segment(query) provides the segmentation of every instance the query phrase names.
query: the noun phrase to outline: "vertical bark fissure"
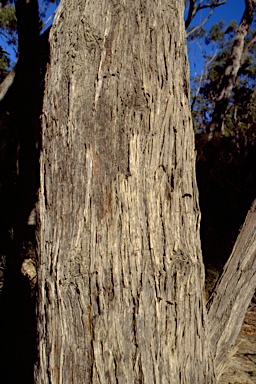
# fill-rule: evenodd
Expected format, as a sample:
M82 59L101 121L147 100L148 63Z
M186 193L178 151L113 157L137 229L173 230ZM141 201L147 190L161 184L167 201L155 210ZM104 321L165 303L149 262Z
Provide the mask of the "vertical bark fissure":
M110 0L86 2L66 0L62 2L58 11L50 39L52 48L44 104L43 141L41 182L45 166L45 183L40 186L40 269L39 290L43 296L45 278L52 290L52 300L44 313L38 305L39 314L53 321L47 330L39 326L40 341L39 360L36 382L45 382L45 341L48 345L50 358L48 362L52 383L90 382L95 383L160 383L165 382L178 383L215 382L205 323L201 320L205 315L200 305L203 300L202 260L197 222L199 216L194 164L194 143L187 92L183 85L188 82L182 2L123 1L117 2ZM43 194L46 189L48 204L45 208ZM53 241L53 253L47 246L47 241ZM59 358L62 351L66 352L61 363ZM85 330L83 325L90 321L90 326ZM44 334L52 328L55 334ZM193 369L196 364L200 365L200 370ZM183 198L185 192L192 196ZM196 328L201 337L196 337Z
M211 296L207 305L210 325L210 335L215 361L216 371L219 378L225 366L228 355L232 350L241 327L245 314L254 292L256 284L256 224L256 202L254 201L247 215L244 223L233 249L232 253L225 266L222 275Z

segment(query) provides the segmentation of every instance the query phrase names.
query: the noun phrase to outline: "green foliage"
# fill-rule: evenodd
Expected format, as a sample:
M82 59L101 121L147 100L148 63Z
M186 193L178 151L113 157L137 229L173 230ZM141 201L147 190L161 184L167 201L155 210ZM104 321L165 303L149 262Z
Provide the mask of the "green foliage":
M15 55L17 51L17 23L15 9L14 5L8 4L3 7L0 13L0 33L1 39L4 44L0 48L0 82L4 79L8 73L12 65L12 61L10 57L10 51Z
M209 31L205 37L205 41L206 45L208 45L213 42L217 42L223 40L225 36L225 33L223 32L223 28L225 24L225 22L223 21L219 21L219 23L212 26L211 30Z
M9 4L7 4L2 10L0 13L0 25L1 29L5 28L10 30L14 30L17 28L15 8L13 5Z
M236 32L238 27L235 21L231 22L225 29L225 25L222 21L211 28L211 30L205 33L205 44L210 44L215 47L215 56L205 54L204 57L206 64L206 68L203 74L191 80L192 89L192 111L194 119L195 133L202 133L206 132L207 127L211 121L215 102L215 96L219 85L220 79L223 75L230 56L231 49ZM249 51L246 58L239 71L237 80L229 101L228 111L224 121L223 134L228 137L233 137L237 142L238 147L243 142L247 141L254 142L255 138L256 120L256 110L255 103L256 99L255 88L256 64L256 49L254 44ZM247 46L250 42L251 36L255 31L251 31L246 42Z

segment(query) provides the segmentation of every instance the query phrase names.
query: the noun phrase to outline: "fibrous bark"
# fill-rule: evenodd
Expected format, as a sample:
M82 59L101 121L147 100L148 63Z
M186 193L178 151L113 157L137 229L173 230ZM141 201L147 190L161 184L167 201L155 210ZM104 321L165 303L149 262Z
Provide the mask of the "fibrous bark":
M215 383L224 368L227 354L233 344L253 289L251 283L255 280L254 243L252 217L248 215L245 226L249 223L249 232L243 230L222 278L209 304L209 313L207 318L204 301L204 278L199 235L200 218L194 165L195 159L193 134L189 105L188 73L182 6L182 2L123 1L118 3L108 0L95 3L66 0L61 3L50 37L51 49L51 61L48 68L42 120L42 143L39 204L38 261L38 313L39 359L35 373L35 382L44 383L110 382L137 383ZM248 257L244 257L243 249L250 250ZM249 276L250 284L245 283Z
M225 266L223 273L216 286L207 305L210 325L210 335L217 376L219 377L224 369L228 355L234 345L242 325L245 314L255 291L256 283L256 201L254 201L247 215L244 223L233 249L232 253Z
M38 234L39 254L38 280L39 284L38 307L39 360L35 375L35 383L215 383L215 377L207 331L203 293L204 278L199 235L200 218L195 173L194 142L189 103L188 69L183 18L183 1L166 0L116 1L112 0L82 1L62 0L50 36L51 60L47 74L42 121L41 185L39 207L40 230Z

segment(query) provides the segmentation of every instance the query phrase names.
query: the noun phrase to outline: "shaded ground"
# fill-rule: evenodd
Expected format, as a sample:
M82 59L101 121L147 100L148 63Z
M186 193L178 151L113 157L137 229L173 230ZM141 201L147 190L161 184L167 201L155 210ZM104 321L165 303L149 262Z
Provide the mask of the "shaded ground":
M256 384L256 290L255 294L246 313L241 330L233 350L227 363L227 368L223 374L218 384ZM205 283L206 289L206 299L207 301L220 275L220 271L211 265L206 271L206 279Z
M219 384L256 384L256 300L254 295L254 299L250 305L247 311L242 328L235 346L236 353L229 359L228 368L222 376Z

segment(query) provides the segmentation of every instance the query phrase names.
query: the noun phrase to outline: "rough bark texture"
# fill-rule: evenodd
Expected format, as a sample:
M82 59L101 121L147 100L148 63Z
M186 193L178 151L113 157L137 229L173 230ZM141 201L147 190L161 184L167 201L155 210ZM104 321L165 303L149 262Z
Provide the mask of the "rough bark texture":
M35 383L206 383L215 383L215 378L210 348L207 338L207 324L203 300L204 281L199 234L200 218L195 173L194 141L188 96L189 90L188 68L183 17L183 0L124 0L120 1L108 0L62 0L50 35L51 59L47 75L42 122L41 184L39 208L40 212L38 283L39 287L38 309L39 360L35 374Z
M209 310L210 335L217 376L219 377L224 369L227 358L234 345L241 328L246 311L249 305L254 293L256 285L256 199L252 205L247 215L243 226L235 244L233 251L228 261L225 266L223 273L207 305Z

